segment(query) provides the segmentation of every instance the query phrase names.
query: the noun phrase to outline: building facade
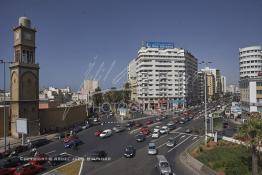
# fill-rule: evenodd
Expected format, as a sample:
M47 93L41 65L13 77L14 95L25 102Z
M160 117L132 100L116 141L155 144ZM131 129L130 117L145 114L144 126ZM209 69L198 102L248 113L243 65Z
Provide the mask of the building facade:
M241 48L239 50L240 80L239 82L240 94L240 99L242 110L249 112L262 112L262 53L261 46L253 46L249 47Z
M31 21L26 17L19 17L19 25L13 29L14 33L14 63L10 67L10 85L11 99L10 103L11 113L11 135L14 137L20 137L16 130L16 120L19 118L26 118L28 122L28 135L32 136L39 135L40 132L38 110L39 102L39 66L36 62L35 53L36 44L35 46L35 36L36 30L31 27Z
M261 73L262 67L262 51L261 46L252 46L250 47L240 48L239 51L239 56L240 76L240 80L248 77L252 78L256 77Z
M169 108L180 107L186 104L191 104L197 101L197 88L194 84L196 79L196 75L198 67L197 59L191 53L184 49L180 48L175 48L174 43L164 42L145 42L141 48L138 52L138 56L135 60L136 65L135 67L137 88L137 97L138 101L144 109L165 109Z
M129 63L128 68L128 81L131 91L131 99L133 102L137 102L138 101L137 94L137 84L136 69L136 60L134 59Z

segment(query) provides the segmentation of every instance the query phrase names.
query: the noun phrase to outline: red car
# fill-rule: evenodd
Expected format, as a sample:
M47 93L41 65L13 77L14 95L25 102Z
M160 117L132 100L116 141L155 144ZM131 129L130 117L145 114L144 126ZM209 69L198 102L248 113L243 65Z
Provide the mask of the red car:
M36 156L32 158L33 159L28 161L33 165L40 165L44 163L48 160L48 155L44 154L40 154L36 155Z
M69 136L65 138L64 139L64 143L66 143L72 140L77 139L78 139L78 136L74 135L70 136Z
M32 175L42 172L44 169L45 168L41 165L33 165L29 163L27 164L26 164L20 167L18 167L14 173L14 175Z
M100 130L98 130L95 132L95 136L100 136L100 134L104 131Z
M153 123L153 120L147 120L146 123L146 125L149 125Z
M146 135L150 134L150 131L148 127L143 127L140 129L140 133L144 134L142 135Z
M0 168L0 175L13 175L16 169L17 168Z

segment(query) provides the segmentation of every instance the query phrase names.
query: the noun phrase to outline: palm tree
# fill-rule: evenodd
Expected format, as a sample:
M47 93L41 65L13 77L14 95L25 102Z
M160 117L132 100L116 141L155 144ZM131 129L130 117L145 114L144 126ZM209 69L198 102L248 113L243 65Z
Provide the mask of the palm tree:
M93 102L95 106L99 106L103 101L103 94L98 92L101 92L101 88L99 87L98 86L95 90L96 94L95 93L92 97Z
M239 133L239 137L245 142L247 147L250 149L251 149L252 155L252 175L258 175L258 162L259 154L258 147L261 143L262 137L262 120L258 117L251 116L247 123L244 124L241 128Z

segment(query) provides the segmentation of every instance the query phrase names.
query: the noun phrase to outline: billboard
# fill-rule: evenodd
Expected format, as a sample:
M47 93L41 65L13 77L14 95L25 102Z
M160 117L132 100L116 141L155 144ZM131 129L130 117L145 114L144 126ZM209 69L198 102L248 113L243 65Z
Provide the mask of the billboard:
M144 47L151 48L168 49L173 49L174 47L174 43L170 42L153 42L149 41L151 42L146 42L144 43Z
M18 118L16 121L16 127L17 133L24 134L28 134L28 132L27 119L25 118Z

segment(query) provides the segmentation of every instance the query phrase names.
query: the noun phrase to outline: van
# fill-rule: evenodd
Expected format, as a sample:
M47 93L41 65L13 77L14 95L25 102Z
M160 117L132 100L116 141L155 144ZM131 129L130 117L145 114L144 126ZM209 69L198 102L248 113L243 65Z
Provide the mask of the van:
M156 167L158 170L160 175L173 175L171 168L169 164L169 163L164 155L158 155L156 156L157 158L157 163Z

